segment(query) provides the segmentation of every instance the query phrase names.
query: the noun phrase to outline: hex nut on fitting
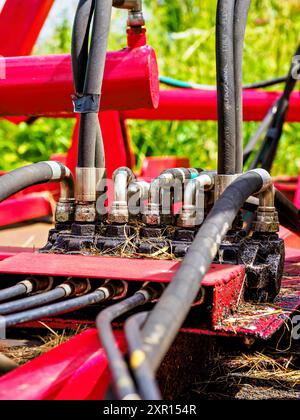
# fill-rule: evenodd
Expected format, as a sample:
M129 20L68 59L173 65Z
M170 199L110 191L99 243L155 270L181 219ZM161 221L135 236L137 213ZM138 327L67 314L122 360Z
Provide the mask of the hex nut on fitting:
M78 203L76 204L75 217L75 221L78 222L94 222L96 219L97 214L96 211L96 207L95 203Z
M112 205L110 212L108 216L108 222L112 224L125 224L129 222L129 215L128 206L126 202L114 202Z
M56 223L63 223L72 222L74 221L75 209L75 199L60 199L57 205L56 211L55 214L55 219Z
M275 208L271 207L259 207L257 210L256 215L256 219L253 223L252 226L252 230L256 232L269 233L277 233L279 230L279 222L278 213Z
M153 203L149 203L145 210L145 214L143 216L143 220L145 224L150 225L161 225L162 222L160 205L158 204Z

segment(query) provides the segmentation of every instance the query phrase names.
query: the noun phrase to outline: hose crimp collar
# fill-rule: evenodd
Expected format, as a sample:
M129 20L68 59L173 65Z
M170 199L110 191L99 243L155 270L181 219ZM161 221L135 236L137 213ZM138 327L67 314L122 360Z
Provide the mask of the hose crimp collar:
M74 113L84 114L93 113L99 113L100 109L100 101L101 95L97 94L86 94L88 95L79 96L75 96L75 100L73 96L73 99Z

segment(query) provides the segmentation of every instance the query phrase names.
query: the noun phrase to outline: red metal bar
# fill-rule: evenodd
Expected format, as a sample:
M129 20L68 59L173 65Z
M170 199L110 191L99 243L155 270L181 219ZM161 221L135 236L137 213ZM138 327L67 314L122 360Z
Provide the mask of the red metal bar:
M30 55L40 32L51 8L53 4L54 0L6 0L6 1L0 15L0 55L5 56Z
M35 56L29 57L15 57L3 59L6 67L6 78L0 81L0 115L5 116L43 115L47 114L68 113L72 112L72 105L71 96L74 92L72 77L71 62L70 55L55 55L40 57ZM145 46L132 49L126 48L118 52L108 53L107 57L102 96L102 110L116 110L133 109L143 107L157 107L159 99L158 71L155 53L151 47Z
M28 220L36 219L51 215L52 211L50 193L41 193L37 194L29 194L24 196L17 199L13 199L7 200L1 203L0 222L0 227L1 227L18 223Z
M160 120L217 120L217 97L215 91L184 89L177 89L175 90L162 90L160 93L160 102L157 109L150 110L142 109L122 112L121 117L125 119ZM244 91L244 117L245 121L261 121L279 96L281 92L269 92L250 90ZM300 122L300 92L296 92L292 94L289 111L287 117L287 121L292 122Z
M77 399L81 400L98 399L103 398L110 380L107 358L104 351L101 347L96 330L91 329L77 336L60 346L50 351L38 358L7 375L0 380L0 400L72 400ZM116 337L121 350L125 350L125 340L121 334L117 334Z

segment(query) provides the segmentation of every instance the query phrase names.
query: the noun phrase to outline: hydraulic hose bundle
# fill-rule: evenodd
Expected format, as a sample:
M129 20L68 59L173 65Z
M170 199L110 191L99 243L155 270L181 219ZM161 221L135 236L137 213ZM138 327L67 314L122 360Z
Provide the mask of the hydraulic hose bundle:
M112 0L80 0L75 18L72 40L72 59L74 83L76 98L74 102L74 111L80 114L80 124L78 150L78 163L76 171L77 186L76 191L76 200L77 204L75 221L92 222L96 219L95 203L96 199L96 188L105 175L105 158L102 135L98 115L100 109L101 93L104 71L112 7ZM89 43L90 29L91 33L90 48ZM90 25L93 21L92 31Z
M247 18L251 0L219 0L217 8L216 45L217 67L218 112L218 121L219 125L218 136L218 173L221 175L230 175L242 173L243 165L243 133L242 126L243 122L242 115L242 71L244 40Z

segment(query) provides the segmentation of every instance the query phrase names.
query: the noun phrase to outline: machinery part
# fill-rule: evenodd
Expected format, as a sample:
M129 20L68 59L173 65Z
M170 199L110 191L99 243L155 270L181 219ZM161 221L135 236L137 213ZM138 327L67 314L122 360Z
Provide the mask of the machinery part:
M29 165L12 171L0 177L0 202L21 191L28 187L38 184L46 183L50 181L62 183L62 190L61 194L63 199L74 199L74 184L72 175L69 169L59 162L51 161L46 161Z
M216 48L217 56L217 81L218 103L218 174L223 175L232 175L236 173L236 109L235 81L234 68L233 30L234 24L235 0L219 0L217 8Z
M0 290L0 302L7 300L24 295L40 291L45 291L49 290L52 286L53 282L53 278L49 277L46 277L37 279L33 278L28 278L18 283L14 286L4 289Z
M131 27L140 27L144 26L145 23L142 10L142 0L113 0L113 6L117 8L130 10L129 11L128 18L128 26Z
M203 206L200 206L199 199L199 195L202 191L212 189L214 185L215 179L215 173L210 173L202 172L198 177L194 179L189 181L185 187L184 194L184 203L183 207L182 212L179 217L177 222L177 226L187 228L192 228L199 225L203 222L204 218L204 211Z
M0 375L8 373L18 368L18 364L9 358L4 355L0 353Z
M124 282L106 282L103 286L98 288L94 291L83 296L76 297L72 299L49 305L44 306L34 309L5 316L3 319L4 326L7 328L11 327L15 325L25 323L30 321L39 320L46 317L62 314L74 311L90 305L98 303L117 297L119 295L123 296L125 286Z
M193 168L173 168L165 171L151 183L148 200L148 204L145 210L145 214L143 216L143 221L148 225L152 225L157 226L172 223L172 203L165 203L167 207L166 209L163 209L162 196L162 189L169 187L169 188L177 186L173 183L180 183L181 187L186 180L192 179L198 176L201 171ZM161 210L166 210L167 214Z
M136 180L134 173L129 168L125 167L121 167L116 170L113 175L114 187L114 200L111 207L110 212L108 216L108 222L114 224L124 224L128 223L129 219L128 196L128 188L129 184Z
M59 162L51 161L46 161L29 165L12 171L4 175L0 179L0 201L3 201L20 191L21 191L28 187L38 184L46 183L51 181L56 182L60 182L62 187L60 199L56 209L55 218L57 222L65 222L72 221L74 217L74 182L73 177L69 169Z
M105 175L105 161L103 141L98 115L100 108L100 102L107 48L112 6L112 0L104 0L106 2L82 0L79 3L74 24L72 56L74 80L76 92L76 99L74 103L74 111L80 113L80 122L78 148L78 166L77 170L78 184L76 191L76 198L80 208L75 214L75 220L80 222L85 221L94 221L97 213L90 209L90 203L96 203L96 192L97 184L101 181L97 176L96 168L103 168L102 174ZM89 35L92 18L93 16L93 27L89 52ZM96 152L103 154L96 158ZM83 204L87 205L86 212Z
M229 185L233 182L240 176L239 174L229 175L223 175L219 174L215 177L215 181L214 198L215 202L217 201Z
M135 181L130 184L128 188L128 198L129 214L131 218L139 218L145 211L144 201L148 199L149 192L151 184L145 181Z
M159 79L160 83L173 87L186 89L207 90L211 91L215 90L215 86L211 85L200 84L191 82L184 81L165 76L160 76ZM261 81L250 84L244 85L243 88L245 90L251 90L269 87L286 82L287 79L286 76L281 77L264 81Z
M116 346L111 324L114 320L132 310L160 296L165 287L158 283L146 283L143 287L132 296L121 302L113 306L107 308L100 313L97 318L96 323L100 340L103 347L107 355L114 384L116 389L117 397L122 400L136 400L140 398L136 391L135 386L121 352Z
M51 290L47 292L41 293L25 298L5 303L0 305L0 315L4 315L25 310L45 304L51 302L67 297L79 295L83 294L88 292L90 288L89 280L85 279L79 279L79 280L70 278L62 284Z
M125 333L128 345L129 355L129 361L131 370L138 387L138 391L143 400L153 401L162 399L160 391L150 368L149 367L145 352L143 350L143 343L141 335L141 329L150 313L146 312L147 313L140 313L133 316L128 319L125 324Z
M278 101L276 101L276 102L271 108L264 119L263 120L257 130L251 138L244 151L243 158L244 165L246 164L248 160L255 148L263 134L268 130L276 113L278 109Z
M266 172L261 170L255 170L242 175L227 188L212 209L199 231L173 280L169 285L147 320L143 329L144 347L151 369L156 370L161 362L189 311L191 306L197 295L203 278L216 254L221 243L227 232L247 198L262 189L266 180Z
M274 115L268 131L259 151L252 161L250 168L261 167L269 171L271 170L277 151L280 139L282 135L284 123L285 123L291 97L293 90L294 90L298 80L294 76L294 72L295 68L298 69L298 63L293 62L288 75L284 91L277 104L276 112ZM294 57L300 57L300 45L299 45Z
M243 86L243 63L244 43L247 20L248 15L251 3L251 0L235 0L234 21L234 36L233 40L234 50L234 74L235 96L236 118L236 147L235 151L236 155L235 160L235 173L239 174L243 172Z

